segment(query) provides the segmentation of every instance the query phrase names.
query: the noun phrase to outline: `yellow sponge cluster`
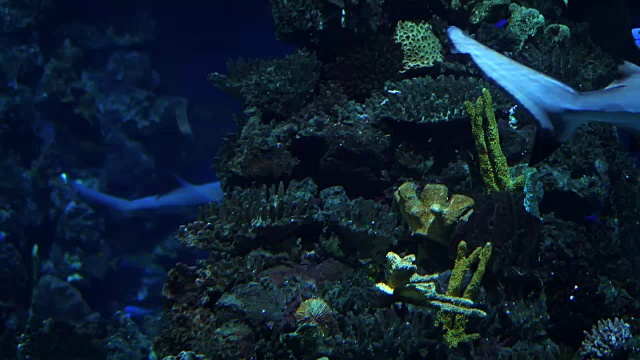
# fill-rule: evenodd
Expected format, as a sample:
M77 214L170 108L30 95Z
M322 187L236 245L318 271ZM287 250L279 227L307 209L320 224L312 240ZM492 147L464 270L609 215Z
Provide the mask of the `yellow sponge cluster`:
M424 67L430 67L443 60L443 49L438 39L432 31L431 25L425 22L399 21L396 28L395 39L397 43L401 44L404 54L403 60L405 71L410 69Z

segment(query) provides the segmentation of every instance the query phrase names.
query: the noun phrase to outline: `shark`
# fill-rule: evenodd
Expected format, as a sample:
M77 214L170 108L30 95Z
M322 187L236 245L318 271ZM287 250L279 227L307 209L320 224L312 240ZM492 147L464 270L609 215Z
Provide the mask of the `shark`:
M110 195L88 187L78 180L67 182L66 174L61 174L62 179L69 184L76 194L84 201L91 206L98 209L107 209L118 215L126 217L147 217L161 215L180 215L192 210L198 206L213 202L219 202L223 199L224 194L219 181L195 185L178 178L182 186L165 194L148 196L130 200Z
M640 66L625 61L619 68L622 77L603 89L592 91L578 91L559 81L513 60L502 54L482 44L457 27L451 25L447 30L447 34L453 46L452 52L470 55L474 63L490 78L523 105L535 118L540 128L551 134L558 142L567 142L578 127L590 122L600 122L612 124L638 138L640 134Z

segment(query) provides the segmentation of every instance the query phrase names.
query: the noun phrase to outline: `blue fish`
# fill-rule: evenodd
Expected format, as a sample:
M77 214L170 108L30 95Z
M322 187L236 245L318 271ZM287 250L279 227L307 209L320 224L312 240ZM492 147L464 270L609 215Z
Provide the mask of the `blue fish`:
M640 49L640 16L636 16L632 17L632 25L631 34L634 42L636 46Z
M125 307L124 310L128 317L132 318L136 318L143 317L149 315L154 312L152 310L136 306L131 305Z
M586 223L593 224L597 225L600 224L600 218L598 214L593 214L584 217L584 220Z
M636 46L637 47L640 49L640 27L639 27L631 29L631 33L633 38Z
M505 18L500 20L494 25L495 27L496 28L501 28L505 26L508 22L508 19Z

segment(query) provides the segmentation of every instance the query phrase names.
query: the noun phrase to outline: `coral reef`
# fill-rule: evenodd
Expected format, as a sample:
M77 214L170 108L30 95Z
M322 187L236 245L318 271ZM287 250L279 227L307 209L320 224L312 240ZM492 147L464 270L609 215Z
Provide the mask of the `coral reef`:
M482 95L482 88L491 86L483 80L472 78L457 78L453 76L439 76L434 79L430 77L421 77L386 83L384 93L377 92L367 100L368 110L372 115L372 119L382 119L386 118L400 122L422 123L451 121L465 117L464 103L469 96ZM506 108L510 106L503 93L495 91L499 94L495 108Z
M356 356L409 358L413 356L501 358L506 357L554 358L578 348L582 329L568 325L636 310L633 286L625 287L621 276L631 273L631 260L622 258L621 248L634 249L631 225L616 233L622 191L630 191L626 206L637 208L636 192L619 180L622 174L633 183L638 176L622 158L620 148L605 156L602 149L619 141L606 126L588 125L574 140L534 167L524 165L532 154L535 128L530 116L507 95L486 82L474 68L463 65L464 58L441 57L433 67L399 72L402 62L397 47L390 46L390 33L418 20L403 15L408 9L439 13L426 19L434 40L452 18L436 4L388 4L389 18L382 21L374 11L368 19L382 27L354 26L350 6L362 6L365 2L326 2L271 3L280 38L298 44L312 44L314 66L304 66L315 91L284 89L279 100L302 95L293 107L282 107L265 93L274 80L250 81L215 75L222 89L243 99L243 114L237 118L240 135L228 137L214 165L228 195L222 203L205 206L201 219L182 228L179 236L184 243L212 251L210 259L193 267L179 266L170 278L167 295L172 304L171 325L155 343L160 355L188 348L209 357L215 350L229 357L248 356L306 358ZM609 64L605 57L582 69L564 61L597 48L587 41L580 26L560 20L557 5L495 1L441 2L473 20L470 31L487 46L512 54L517 60L565 80L566 73L581 78L587 88L598 87ZM403 218L411 231L436 241L426 242L399 225ZM337 47L327 43L337 32L345 36ZM557 64L541 57L542 49L549 49ZM276 60L264 64L267 69L284 69ZM505 16L508 23L502 28L491 25ZM583 211L568 208L577 202L585 204ZM611 263L600 267L597 252ZM422 267L433 271L433 275L419 275ZM395 38L407 49L408 37ZM428 184L419 197L417 183ZM249 262L256 264L256 272L247 272ZM379 324L402 324L382 330ZM244 79L259 79L257 70ZM293 72L306 73L290 63ZM275 71L284 80L289 73ZM387 308L394 300L404 304ZM448 256L456 258L452 269ZM523 192L512 191L524 184Z
M310 37L314 38L324 31L330 31L344 28L354 32L372 32L381 27L384 22L383 0L323 0L319 1L307 0L270 0L271 11L276 25L276 35L283 40L293 42L306 40Z
M178 238L187 245L207 249L218 250L245 249L251 246L256 239L263 239L267 241L277 235L277 239L292 236L301 228L313 222L314 215L319 211L312 200L317 192L317 187L310 178L304 181L290 183L286 190L283 183L269 187L264 186L259 189L240 190L227 196L221 204L212 203L204 209L203 219L181 227L178 233ZM287 246L283 242L280 246Z
M366 40L361 43L357 42L341 52L333 59L324 63L322 67L323 78L330 84L334 84L350 99L363 103L375 91L382 91L386 81L399 79L400 73L403 67L402 62L403 54L400 45L394 41L391 36L380 34Z
M178 355L174 356L167 356L162 360L206 360L206 358L202 355L200 355L190 351L181 351Z
M320 76L320 63L315 55L303 52L299 52L283 59L268 61L253 60L247 61L241 60L228 62L228 75L213 73L209 75L209 79L217 86L229 93L241 98L246 107L255 107L268 117L276 116L282 118L299 110L312 98Z
M483 44L580 91L602 89L616 77L616 58L639 56L628 33L629 15L640 11L633 2L605 4L607 12L589 2L485 0L394 1L372 0L271 0L263 8L234 3L196 2L183 7L164 2L96 2L89 4L32 0L0 2L0 82L0 270L0 358L14 359L470 359L633 358L636 354L640 309L640 171L631 155L635 143L609 124L589 123L559 147L536 141L537 122L517 100L489 82L468 57L449 53L446 28L455 24ZM176 182L166 170L203 182L215 181L207 167L215 155L213 168L225 197L219 202L186 209L177 216L163 214L129 219L82 199L68 183L77 179L105 202L166 193ZM262 19L259 10L269 10L273 18ZM236 59L238 54L270 58ZM283 44L271 43L272 31Z

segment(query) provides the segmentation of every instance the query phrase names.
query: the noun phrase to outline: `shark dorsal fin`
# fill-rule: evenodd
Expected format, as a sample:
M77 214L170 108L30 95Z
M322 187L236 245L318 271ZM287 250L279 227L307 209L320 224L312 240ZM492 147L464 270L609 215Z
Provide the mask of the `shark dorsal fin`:
M640 75L640 66L625 60L618 68L619 73L626 76Z
M182 187L190 187L194 186L194 185L185 180L174 172L170 172L170 173Z
M640 75L640 67L628 61L624 61L623 64L619 65L618 70L619 74L622 76L620 79L616 79L604 88L606 90L613 89L626 86L630 78L634 78Z

